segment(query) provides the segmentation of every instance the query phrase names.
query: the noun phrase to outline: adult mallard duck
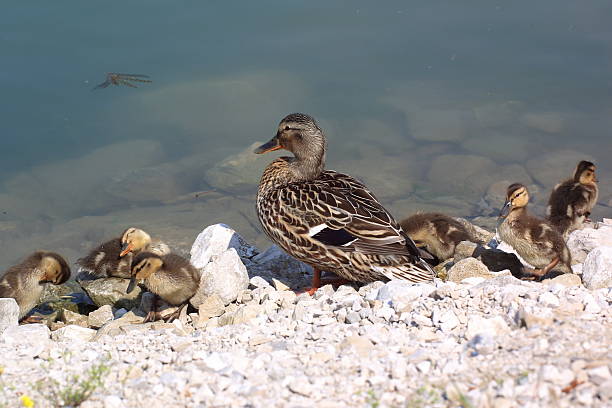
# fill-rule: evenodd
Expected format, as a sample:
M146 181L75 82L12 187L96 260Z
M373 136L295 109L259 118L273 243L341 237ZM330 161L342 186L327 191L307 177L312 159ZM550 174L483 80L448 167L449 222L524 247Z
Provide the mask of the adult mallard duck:
M414 241L418 248L422 248L436 257L439 261L443 261L453 257L456 246L462 241L471 241L476 243L485 244L478 237L474 227L467 224L464 224L453 218L444 214L432 212L430 213L416 213L401 221L400 224L402 228Z
M529 200L529 195L526 187L518 182L509 186L507 190L507 198L499 217L503 219L498 228L498 232L501 240L512 246L524 260L537 269L525 268L526 275L541 277L554 269L564 273L572 273L570 252L561 234L548 222L531 215L526 208Z
M391 215L379 202L364 184L345 174L325 169L326 139L323 132L312 117L301 113L287 115L280 123L276 135L269 141L254 151L260 154L284 148L292 153L294 157L281 157L270 163L264 171L258 189L256 206L259 219L267 236L289 254L314 268L314 274L311 293L321 285L321 271L332 272L348 281L365 282L380 280L401 279L413 282L431 281L434 275L433 270L421 257L420 251Z
M20 263L8 269L0 278L0 298L14 298L18 304L20 312L18 317L21 319L33 308L37 305L44 288L44 284L49 283L56 285L60 285L67 281L70 277L71 273L70 269L65 259L57 253L45 251L36 251Z
M573 231L581 228L585 221L587 221L591 211L597 202L598 194L597 180L595 171L596 167L592 162L586 161L580 161L577 166L574 172L573 178L566 180L554 187L549 198L547 209L547 219L562 233L565 238Z

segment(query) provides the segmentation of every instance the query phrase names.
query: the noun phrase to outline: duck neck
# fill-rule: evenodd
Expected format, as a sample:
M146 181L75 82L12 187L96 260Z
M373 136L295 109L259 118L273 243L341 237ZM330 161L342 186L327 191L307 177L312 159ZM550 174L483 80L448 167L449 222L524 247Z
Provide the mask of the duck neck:
M294 158L290 158L288 163L292 174L292 178L291 182L307 181L316 179L324 170L325 162L325 153L323 150L320 154L301 157L298 153Z
M308 156L282 157L275 160L267 166L262 176L259 187L259 196L266 192L292 183L304 181L314 180L321 174L324 169L325 161L325 154L324 150L321 154Z

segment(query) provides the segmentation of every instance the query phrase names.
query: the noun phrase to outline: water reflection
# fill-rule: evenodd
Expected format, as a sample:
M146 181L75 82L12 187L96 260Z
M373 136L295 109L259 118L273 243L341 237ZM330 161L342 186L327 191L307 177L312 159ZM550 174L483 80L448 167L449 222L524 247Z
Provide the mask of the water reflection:
M548 0L541 2L488 2L469 7L456 3L387 2L384 6L370 2L285 4L266 2L243 5L242 13L225 4L194 4L180 9L167 2L150 2L146 20L141 18L141 1L122 2L120 14L113 6L82 5L78 7L33 3L12 5L0 18L4 30L0 37L5 56L0 81L9 104L0 115L5 129L0 157L0 270L37 248L59 251L72 262L96 244L135 224L184 250L205 225L226 221L259 246L267 246L255 218L253 198L260 172L270 159L249 154L252 144L270 139L279 119L291 112L303 111L316 116L329 138L328 166L362 178L399 219L417 210L438 210L454 215L470 215L487 225L492 208L499 208L505 186L517 180L527 185L535 200L532 210L540 215L551 186L568 177L580 159L594 160L600 167L600 202L592 216L612 216L612 143L608 133L612 124L610 86L612 29L609 23L612 7L607 1L591 2L588 7L573 2ZM99 71L119 68L152 74L156 81L145 88L89 93ZM61 21L63 30L46 30L49 21Z

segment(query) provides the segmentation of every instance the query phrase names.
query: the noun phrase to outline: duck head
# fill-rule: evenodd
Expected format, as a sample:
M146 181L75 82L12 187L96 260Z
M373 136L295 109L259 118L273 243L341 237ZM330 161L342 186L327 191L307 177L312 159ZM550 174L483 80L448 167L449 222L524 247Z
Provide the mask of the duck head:
M55 285L60 285L66 282L71 277L71 271L65 259L58 254L51 252L43 252L41 255L41 259L39 265L39 269L43 272L43 276L41 278L40 283L51 283Z
M522 184L518 183L514 183L507 188L506 201L500 212L500 219L508 216L513 209L526 207L529 201L529 195L526 187Z
M138 228L130 227L122 233L121 241L122 249L120 253L120 257L124 256L131 252L133 253L137 253L141 251L148 246L151 242L151 237L144 231Z
M579 183L589 185L595 185L598 181L596 175L596 166L592 162L586 161L580 161L577 166L574 173L574 181Z
M134 259L131 270L131 278L126 292L131 293L135 287L137 282L149 278L153 274L160 270L163 265L163 260L157 255L150 253L141 253Z
M289 151L295 155L295 163L301 165L302 171L316 173L315 176L319 174L323 169L325 160L326 140L324 133L318 125L313 117L300 113L295 113L287 116L280 121L276 134L271 140L257 148L254 153L261 154L281 149Z

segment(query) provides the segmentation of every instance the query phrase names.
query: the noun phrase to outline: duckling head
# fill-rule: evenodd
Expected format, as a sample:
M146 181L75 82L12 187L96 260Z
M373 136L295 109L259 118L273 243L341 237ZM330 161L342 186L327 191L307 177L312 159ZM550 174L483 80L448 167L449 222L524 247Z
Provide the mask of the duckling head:
M131 270L131 278L127 289L127 293L131 293L135 287L137 282L149 278L153 274L160 270L163 265L163 260L157 255L150 253L142 253L134 259Z
M326 140L323 132L316 122L314 118L306 114L298 113L294 113L283 118L279 124L276 135L271 140L257 148L254 153L261 154L280 149L284 149L293 153L298 162L310 163L313 171L321 172L325 162Z
M67 281L71 275L70 269L67 263L63 257L55 253L47 252L48 253L43 253L38 267L42 272L43 274L39 283L51 283L55 285L60 285Z
M137 253L141 251L148 246L151 242L151 237L144 231L138 228L130 227L122 234L121 240L122 250L120 254L120 258L124 256L131 252L135 252Z
M500 212L500 218L504 218L508 216L512 210L518 208L522 208L527 206L529 199L529 195L526 187L522 184L518 183L514 183L507 188L506 201Z
M590 185L595 185L598 181L596 177L596 166L592 162L586 161L580 161L577 166L574 173L574 181L581 184Z

